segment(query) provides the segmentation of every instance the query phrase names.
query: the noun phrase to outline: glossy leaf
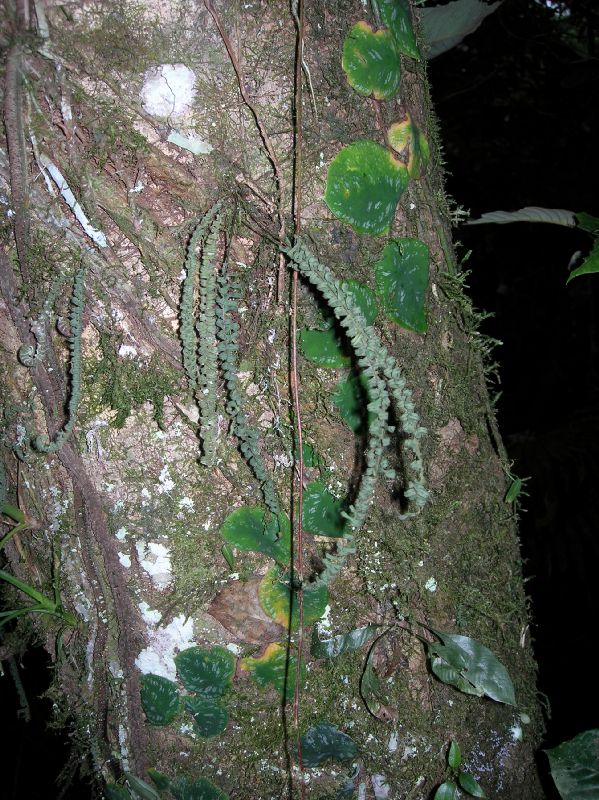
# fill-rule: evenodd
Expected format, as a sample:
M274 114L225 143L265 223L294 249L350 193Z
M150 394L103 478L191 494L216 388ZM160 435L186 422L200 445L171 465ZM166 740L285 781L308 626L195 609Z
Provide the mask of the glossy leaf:
M234 554L232 549L229 544L224 544L221 549L222 554L230 569L233 571L235 570L236 562Z
M452 781L446 781L437 788L433 797L433 800L457 800L458 796L458 790L456 784Z
M311 654L314 658L331 658L336 657L344 653L359 650L375 635L379 628L379 625L367 625L362 627L352 630L345 634L336 635L329 639L324 640L320 640L316 628L312 631Z
M195 647L182 650L175 658L177 672L185 688L207 697L216 697L222 695L229 687L235 670L236 660L232 653L223 647L215 646L209 650Z
M280 574L277 568L272 568L262 579L258 588L258 595L260 603L265 612L279 624L288 629L291 622L291 630L298 630L298 601L296 592L291 592L289 586L281 580ZM318 621L324 612L328 601L328 594L326 585L322 585L315 589L305 588L303 594L303 621L306 626Z
M282 695L285 690L285 701L289 701L294 697L296 676L296 667L297 661L295 655L287 653L287 649L278 643L269 644L261 657L247 657L241 660L241 668L250 672L253 678L260 687L264 688L271 685ZM300 680L305 680L305 666L302 661Z
M310 361L320 367L329 368L341 368L350 365L350 357L336 328L332 326L325 330L317 330L303 329L299 331L299 343L302 354Z
M342 762L351 760L358 755L358 749L351 737L340 731L336 726L324 721L310 728L300 739L303 762L306 767L318 767L329 760Z
M313 534L331 537L340 537L344 536L345 520L341 513L345 505L344 501L336 498L328 491L321 481L313 481L304 489L303 498L303 504L302 523L305 530Z
M526 207L513 212L499 211L483 213L479 219L469 220L463 224L470 226L484 224L506 224L518 222L530 222L554 224L569 227L573 227L576 225L574 212L564 209L560 209L537 207Z
M377 143L366 140L359 140L346 146L336 155L328 170L325 202L336 217L349 224L359 233L374 235L387 234L393 220L397 203L409 180L407 169L389 150Z
M185 708L191 714L194 719L194 729L201 737L210 737L215 736L225 730L228 722L228 714L225 708L218 702L210 698L199 696L185 698Z
M322 465L322 460L315 448L307 442L302 442L302 448L303 464L305 468L315 468ZM297 458L297 449L296 451L296 460Z
M229 796L215 786L208 780L204 778L200 778L194 781L189 781L184 778L178 778L171 781L169 789L176 800L229 800Z
M420 239L402 238L400 239L391 239L384 249L381 257L374 266L377 289L384 310L387 316L402 327L421 333L426 331L427 325L424 304L429 275L429 249Z
M346 37L343 45L342 66L350 85L355 91L364 96L373 95L375 99L389 99L397 94L400 83L400 63L392 34L386 29L375 31L366 21L360 21L351 28Z
M424 38L427 44L426 55L427 60L434 58L459 44L466 36L474 32L486 17L499 7L500 1L488 5L480 0L456 0L446 5L422 9L418 12L421 20Z
M260 552L269 556L282 565L286 565L290 559L290 543L291 539L289 521L285 515L281 514L277 517L259 507L251 507L245 506L232 512L225 520L220 529L221 534L226 541L243 551L249 551Z
M510 485L505 495L504 502L508 503L512 503L516 501L522 490L523 480L519 478L515 478Z
M153 674L146 674L141 677L141 703L146 716L149 723L156 726L164 726L169 724L173 721L180 709L180 698L178 689L175 683L162 676Z
M577 227L594 235L599 234L599 218L593 216L585 212L577 212L575 215L577 223Z
M595 800L599 795L599 728L580 733L572 739L561 744L554 748L545 751L549 760L551 774L558 790L563 800Z
M475 640L465 636L440 632L432 629L433 633L443 642L428 642L427 647L433 671L441 680L452 685L466 693L480 696L485 695L498 702L515 705L515 700L513 684L505 667L489 649Z
M382 20L386 26L390 29L395 41L398 51L415 59L420 59L421 57L415 38L409 6L407 0L376 0Z
M129 791L126 787L115 784L107 784L104 788L103 792L104 794L105 800L131 800L131 795Z
M370 649L360 680L360 694L369 712L374 716L378 718L378 713L381 706L382 696L382 688L380 680L374 669L373 663L375 646Z
M587 255L582 264L571 272L570 273L566 283L568 283L573 279L581 275L595 273L599 272L599 239L596 239L592 249L588 256Z
M153 768L148 768L148 774L156 787L160 791L168 791L170 784L170 779L163 773Z
M361 372L358 376L351 374L338 384L332 396L333 403L337 407L342 418L354 433L359 435L365 432L366 425L376 416L373 412L366 409L369 401L367 381Z
M470 795L476 797L485 798L485 795L482 789L476 780L468 773L460 772L458 776L458 780L460 787Z
M448 755L447 759L449 767L455 770L459 768L462 760L461 753L459 746L456 742L452 741L449 748Z
M125 771L124 774L131 790L133 791L134 795L143 800L161 800L160 796L154 787L144 781L131 773Z
M401 154L407 149L408 153L407 168L410 178L416 178L424 173L430 160L430 147L427 138L408 113L405 120L391 124L387 135L390 146L397 152Z

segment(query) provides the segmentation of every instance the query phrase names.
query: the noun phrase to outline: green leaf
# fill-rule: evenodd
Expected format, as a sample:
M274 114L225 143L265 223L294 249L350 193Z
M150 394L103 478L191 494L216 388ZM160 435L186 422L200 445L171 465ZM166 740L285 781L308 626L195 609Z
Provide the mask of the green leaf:
M338 384L332 396L332 401L339 411L342 418L354 433L359 435L365 432L365 423L369 424L375 416L374 412L366 410L369 400L368 385L363 373L358 375L352 374Z
M424 305L429 273L429 251L427 246L417 238L392 239L385 247L381 258L374 266L378 293L387 316L402 327L421 333L427 331L427 324Z
M155 785L159 791L168 791L170 784L170 779L164 774L153 768L148 769L148 774Z
M321 367L334 368L344 367L350 365L350 354L351 350L332 317L326 320L329 327L325 330L314 330L302 329L299 333L299 341L302 352L306 358ZM377 305L374 293L367 287L354 280L343 281L342 286L351 296L355 304L361 312L367 325L372 325L377 313Z
M378 5L381 18L385 25L390 29L395 41L397 49L402 53L415 59L419 60L421 56L415 39L410 11L407 0L377 0Z
M218 702L210 698L199 696L194 697L186 697L184 702L186 710L194 717L195 729L198 734L203 737L211 737L217 735L226 729L228 721L228 714L225 708Z
M317 767L329 760L342 762L351 760L357 756L358 749L351 737L341 731L335 726L323 720L308 730L300 739L303 762L306 767Z
M566 282L567 285L574 278L584 274L590 274L599 272L599 238L594 241L593 247L589 255L584 260L582 264L571 272Z
M336 498L327 490L321 481L313 481L305 489L303 495L303 503L302 524L304 529L313 534L332 537L343 537L346 520L341 513L345 506L345 502Z
M407 169L389 150L377 143L366 140L359 140L344 147L336 156L329 167L325 197L325 202L334 215L351 226L359 233L374 235L387 234L394 217L397 203L409 180Z
M214 697L222 695L229 687L235 670L236 660L232 653L223 647L217 645L209 650L193 647L181 651L175 658L177 672L186 689L208 697Z
M175 798L175 800L229 800L228 795L221 791L205 778L200 778L194 781L189 781L184 778L178 778L171 781L169 789Z
M241 550L259 552L269 556L283 566L289 563L291 550L291 541L290 526L286 515L282 513L277 517L260 507L251 507L245 506L234 511L225 519L220 530L222 536L228 542Z
M513 503L521 493L523 484L523 480L519 478L515 478L512 482L505 495L504 502L508 503Z
M459 768L462 760L461 753L459 746L456 742L452 741L450 745L447 758L449 767L455 770Z
M288 585L282 581L277 567L270 569L261 581L258 588L258 596L260 604L265 612L283 627L288 628L291 623L291 630L297 630L299 622L299 614L297 593L291 591ZM303 622L306 627L321 618L325 610L328 600L328 593L326 585L321 585L315 589L304 589L303 596Z
M418 178L425 171L430 159L430 148L427 138L417 125L413 122L410 114L408 113L405 120L392 124L388 130L387 136L390 146L401 155L407 147L408 151L407 169L410 178Z
M305 468L315 468L322 465L322 460L315 448L307 442L302 442L302 450L303 464ZM296 460L298 453L296 448L295 454Z
M180 698L178 689L175 683L162 676L149 673L141 677L141 703L149 723L156 726L166 726L172 722L180 710Z
M103 788L105 800L131 800L131 794L127 788L116 784L108 784Z
M593 216L585 212L577 212L575 215L577 222L577 227L585 231L595 235L599 234L599 218Z
M480 0L456 0L443 6L420 9L418 13L421 19L424 38L427 44L426 59L432 59L457 45L468 35L474 32L486 17L499 7L500 1L488 5Z
M224 544L221 549L222 554L227 564L232 571L235 571L236 562L234 554L232 549L229 544Z
M486 797L482 789L476 780L469 774L461 771L458 776L458 780L460 787L470 795L476 797L484 798Z
M0 570L0 580L3 580L17 588L37 602L41 608L49 612L57 611L55 603L47 598L33 587L13 575L2 570Z
M376 641L371 648L367 657L360 681L360 694L369 712L376 717L380 707L383 693L381 683L377 674L374 670L373 663Z
M526 207L513 212L499 211L483 213L479 219L469 220L463 224L471 226L490 223L499 224L506 224L518 222L529 222L554 224L569 227L575 227L575 216L574 212L564 209L551 209L539 207Z
M456 784L452 781L446 781L438 787L433 797L433 800L457 800L458 796L458 790Z
M134 794L142 800L161 800L160 796L156 790L152 786L136 776L130 773L125 771L124 774L129 785Z
M343 45L342 66L351 87L362 96L373 95L376 100L391 98L397 94L400 83L400 64L393 37L388 30L380 30L375 32L367 22L361 21L352 27L346 36Z
M260 687L264 688L271 685L282 695L285 690L285 699L287 703L293 698L295 690L297 658L292 654L288 654L287 649L278 643L273 643L267 646L262 656L256 658L252 656L241 659L241 668L250 672L253 678ZM302 660L300 678L302 682L305 678L305 666Z
M314 658L331 658L336 657L344 653L358 650L362 648L375 634L380 626L376 625L368 625L363 627L352 630L345 634L341 634L325 640L319 640L316 628L312 631L311 654Z
M513 684L505 667L489 649L475 640L465 636L430 630L441 640L442 644L435 642L428 642L427 647L433 670L440 679L470 694L485 695L498 702L515 705L515 700ZM442 670L442 664L435 664L435 657L446 663L446 669ZM452 673L457 673L458 678L452 677ZM446 677L440 677L445 670Z
M552 776L556 786L563 800L595 800L599 795L599 728L580 733L572 739L561 744L554 748L545 751L548 757Z

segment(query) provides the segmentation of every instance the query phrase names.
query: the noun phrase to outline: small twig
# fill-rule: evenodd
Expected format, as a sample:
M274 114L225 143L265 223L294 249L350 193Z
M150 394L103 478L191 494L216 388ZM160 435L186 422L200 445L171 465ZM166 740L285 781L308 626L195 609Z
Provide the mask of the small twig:
M282 247L285 239L285 222L282 208L285 184L280 164L267 131L257 109L248 95L240 63L231 41L223 26L219 16L210 0L204 0L204 4L214 21L224 44L237 77L241 97L253 116L269 159L272 165L277 191L277 216L279 228L279 242ZM285 263L282 252L279 256L279 263L277 280L278 294L278 300L281 301L284 285Z

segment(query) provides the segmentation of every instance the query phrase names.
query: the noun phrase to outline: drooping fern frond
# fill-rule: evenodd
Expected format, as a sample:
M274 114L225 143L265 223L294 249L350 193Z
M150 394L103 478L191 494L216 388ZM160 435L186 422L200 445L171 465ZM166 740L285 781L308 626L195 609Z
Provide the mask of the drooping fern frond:
M222 217L220 212L216 214L203 245L199 276L200 298L196 331L198 342L198 382L196 395L200 412L200 434L203 451L200 461L206 466L212 466L214 462L217 433L216 391L217 371L216 304L216 250L221 229Z
M69 344L70 356L69 372L70 376L70 393L67 410L67 419L63 427L56 435L54 441L49 442L45 436L37 436L34 443L35 448L41 452L50 453L56 452L70 436L74 428L81 395L81 350L82 320L85 301L85 281L86 267L84 263L75 275L69 316L70 328Z
M181 340L183 366L192 392L196 391L198 380L197 351L197 343L195 329L194 304L196 283L199 264L196 252L198 245L202 243L210 226L214 220L221 207L220 201L210 208L204 215L193 231L188 244L185 265L185 274L181 294L179 335Z
M346 557L355 550L352 544L353 534L363 525L369 510L378 476L395 477L383 453L391 441L390 436L394 429L389 423L389 411L392 398L395 403L397 416L406 439L403 444L403 453L414 476L408 480L405 496L418 511L425 504L428 494L423 482L423 469L419 443L426 430L419 425L411 394L395 361L385 348L373 327L369 326L352 296L325 265L318 261L301 240L296 240L294 246L284 251L296 269L315 286L330 306L352 345L359 365L367 383L369 399L368 410L372 416L369 426L367 450L365 456L365 467L356 496L346 515L350 531L346 545L338 546L336 553L326 555L324 570L319 577L318 582L328 582L341 568ZM410 516L417 512L411 511L404 516Z
M223 273L219 276L216 318L219 357L228 397L226 409L231 421L231 428L239 443L239 448L259 483L268 509L277 517L281 510L277 494L262 459L259 447L257 433L248 425L243 408L243 403L237 380L239 326L232 314L237 312L240 287L230 282L223 266Z

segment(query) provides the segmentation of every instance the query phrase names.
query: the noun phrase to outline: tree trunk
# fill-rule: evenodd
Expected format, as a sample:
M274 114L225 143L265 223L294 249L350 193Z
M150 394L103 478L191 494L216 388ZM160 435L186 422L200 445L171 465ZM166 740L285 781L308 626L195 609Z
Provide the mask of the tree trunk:
M451 249L449 218L423 60L401 55L401 89L378 101L350 87L341 63L344 38L355 22L384 23L360 2L283 2L124 2L57 6L14 13L4 90L6 140L1 173L15 214L5 218L1 272L5 427L2 442L7 488L3 531L26 518L3 548L4 570L42 593L29 595L4 579L5 608L38 607L6 623L4 655L18 651L27 636L40 636L57 664L52 692L59 716L97 779L121 784L125 771L151 784L148 768L164 773L174 796L212 797L206 784L185 785L203 778L233 798L301 797L424 798L451 776L446 763L449 741L458 742L468 771L491 797L540 797L532 756L540 730L513 506L505 501L509 473L485 385L486 347ZM325 188L330 166L342 148L367 139L390 163L391 179L363 167L358 179L372 183L372 204L396 177L404 185L391 225L350 220ZM466 693L433 674L436 642L437 673L454 663L433 631L470 637L490 649L505 666L515 686L517 706ZM431 254L424 317L399 321L377 263L401 237L423 242ZM430 141L430 164L423 139L389 149L388 129L409 117ZM390 356L400 365L427 436L422 437ZM488 668L481 681L462 679L462 689L490 696ZM346 651L333 657L322 642L360 628L353 638L332 640ZM379 298L374 327L368 327L354 300L368 313ZM302 332L294 359L293 306ZM294 236L319 264L290 247ZM428 495L418 483L421 448ZM291 559L286 517L292 517ZM217 346L222 367L215 380Z

